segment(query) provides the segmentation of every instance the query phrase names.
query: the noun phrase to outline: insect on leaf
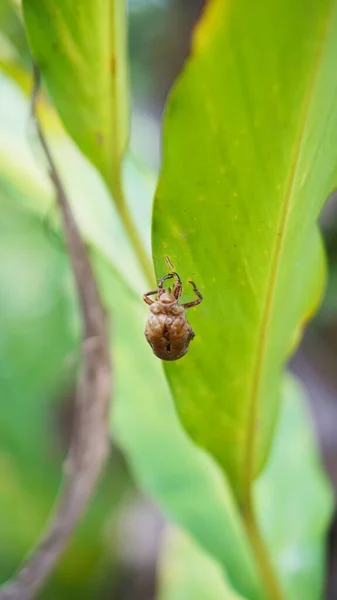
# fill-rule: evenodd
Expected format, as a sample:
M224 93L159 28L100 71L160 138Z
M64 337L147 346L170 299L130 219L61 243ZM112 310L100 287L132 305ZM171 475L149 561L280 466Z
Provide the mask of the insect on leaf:
M95 196L88 194L95 202L95 206L81 201L85 192L96 188L87 168L79 186L79 177L74 177L71 172L82 173L83 159L75 161L62 143L57 151L67 157L62 175L71 196L79 204L73 205L84 236L95 257L95 271L98 276L105 306L111 315L114 364L116 384L111 427L113 438L123 451L141 488L151 495L170 519L186 529L225 569L234 585L252 600L260 600L262 587L229 486L214 462L190 441L183 430L175 412L170 393L159 361L153 362L153 356L142 333L148 310L141 300L144 282L136 280L133 265L126 262L127 256L121 238L107 233L118 231L111 215L103 208L98 187ZM19 138L10 150L7 144L5 153L0 141L0 182L11 203L19 203L23 211L35 217L37 225L43 231L42 221L47 215L54 216L50 209L51 194L42 177L43 173L33 163L29 153L19 152L23 145ZM143 176L133 173L134 183L129 182L144 199L152 190L142 183ZM6 132L1 123L17 122L21 133L24 129L17 112L8 120L9 111L0 116L0 130ZM116 262L114 257L123 246L123 271L119 271L122 261ZM15 96L11 94L8 103L16 108ZM123 278L125 274L133 276L130 281ZM51 232L58 232L57 222ZM108 203L106 208L112 211L113 205Z
M193 444L182 428L176 413L159 361L152 354L144 337L142 325L146 314L146 305L135 303L133 297L127 294L118 281L111 277L112 272L98 256L95 264L106 308L112 312L115 370L117 383L112 414L112 430L114 438L123 451L137 480L150 496L155 499L169 519L187 530L197 541L226 571L234 587L251 600L262 600L263 589L252 552L249 546L236 504L226 478L212 459ZM110 293L114 288L114 299Z
M188 278L196 281L204 297L204 303L188 315L196 336L186 357L165 367L182 422L196 442L210 451L226 471L238 498L242 500L265 460L270 446L279 404L281 372L286 358L298 339L303 324L318 306L324 280L324 259L317 221L323 203L337 181L337 73L334 64L337 53L337 0L301 0L295 4L290 0L265 0L258 2L212 0L194 34L191 55L168 101L164 125L162 170L154 207L153 248L157 275L161 276L165 267L164 255L168 254L184 283Z

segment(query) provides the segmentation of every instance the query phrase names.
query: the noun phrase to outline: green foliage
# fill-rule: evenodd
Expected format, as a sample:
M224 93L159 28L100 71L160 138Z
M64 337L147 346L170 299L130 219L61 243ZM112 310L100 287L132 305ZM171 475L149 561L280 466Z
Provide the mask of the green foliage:
M9 62L14 61L21 66L29 64L29 58L27 41L24 33L24 29L22 21L20 18L18 6L16 5L15 0L2 0L0 7L0 30L1 34L0 55L0 65Z
M292 4L291 0L267 1L258 3L212 1L194 36L192 55L168 102L164 127L163 165L154 208L153 249L158 275L163 271L163 255L167 253L185 282L188 278L195 279L205 297L204 304L190 316L197 335L187 359L165 366L181 419L194 439L210 451L224 467L238 496L242 499L266 457L275 424L280 394L280 373L286 357L298 336L298 330L317 304L322 292L323 276L323 257L316 221L324 201L336 182L337 152L334 136L337 126L337 114L334 104L337 88L337 78L331 74L331 65L337 52L337 2L329 1Z
M114 343L113 347L117 382L112 428L119 444L123 449L139 482L159 503L169 517L186 529L218 560L241 591L250 594L251 600L260 598L262 594L261 584L229 485L212 460L192 443L182 428L176 414L168 388L164 381L161 367L148 351L143 334L143 326L146 316L142 306L137 306L133 296L128 295L118 281L113 281L105 264L100 259L96 263L104 299L112 315Z
M166 532L165 546L160 567L159 600L244 600L242 596L237 595L224 580L223 574L216 563L204 552L185 534L181 531L172 529Z
M197 335L186 360L166 364L165 368L181 419L193 439L212 454L223 467L243 508L249 536L259 558L270 593L278 594L268 560L256 535L251 506L251 484L266 460L279 408L282 369L286 358L297 342L302 326L317 305L322 292L324 263L316 221L324 201L336 182L337 152L332 133L337 131L337 113L334 107L337 79L331 76L331 65L336 53L337 8L335 2L310 2L310 8L282 0L258 4L212 2L195 33L191 57L173 91L167 106L164 127L163 165L154 208L153 249L157 273L163 272L163 254L167 254L184 280L195 279L205 298L203 305L192 313L191 320ZM294 491L284 478L289 504ZM321 493L318 485L310 499L315 504Z
M61 465L66 449L65 424L70 413L64 397L69 386L73 387L74 368L78 361L78 323L65 253L47 238L40 220L20 209L18 199L14 204L4 192L0 176L0 262L1 339L0 348L0 395L2 399L0 426L1 447L0 452L0 535L2 542L0 553L0 584L12 575L24 556L35 543L45 524L59 487L61 476ZM111 465L84 523L78 531L57 570L41 597L50 600L77 596L88 600L93 597L95 586L111 572L112 562L102 569L102 561L106 561L107 546L100 534L108 516L112 528L120 497L129 485L127 476L118 464Z
M126 42L125 14L126 8L124 0L100 0L95 2L88 0L78 2L41 0L23 0L24 17L32 52L40 67L49 92L67 130L82 151L99 170L109 186L114 189L118 183L121 160L125 150L128 136L127 67L125 46Z
M307 600L316 600L321 597L321 588L325 570L325 546L323 538L328 526L333 507L332 492L323 473L317 454L317 449L306 408L304 392L298 381L288 376L283 385L281 410L268 462L254 489L256 505L260 526L267 540L274 561L277 566L288 598L295 600L303 597Z
M111 269L115 254L113 238L95 236L97 231L105 232L104 224L100 230L89 202L76 204L77 214L89 241L101 250L95 252L95 263L106 305L111 315L113 334L113 350L116 380L115 406L112 431L129 460L138 481L160 504L169 516L192 534L199 542L222 566L237 589L247 594L250 599L263 597L257 573L231 492L223 477L211 460L188 440L177 418L160 366L149 351L142 333L147 309L141 304L131 287L132 281L125 285L115 269ZM290 413L277 436L278 461L272 455L271 464L275 468L268 468L261 484L264 491L259 496L261 518L275 558L286 582L301 577L301 572L312 581L316 581L322 570L322 534L325 529L329 506L326 484L311 465L316 463L314 448L309 453L307 445L296 461L296 441L302 446L307 426L305 416L295 419ZM294 490L300 492L286 477L292 462L294 478L298 477L298 469L306 464L306 488L312 501L306 504L308 520L302 529L282 526L283 538L279 542L275 533L280 530L281 514L275 501L276 484L283 472L284 488L282 498L295 506ZM15 186L10 186L9 181L2 178L13 201L21 201L27 209L44 213L48 202L42 190L18 171L22 164L17 166ZM288 386L288 398L292 398L291 407L297 408L299 400L296 387ZM81 163L68 162L70 154L65 153L69 171L84 172ZM70 176L72 196L82 197L82 188ZM311 538L313 551L320 560L306 562L309 555L306 550ZM294 554L294 547L298 558L294 566L283 558ZM95 215L97 220L110 213L97 211ZM90 189L89 175L81 184ZM292 426L294 440L292 444L289 432ZM284 514L284 518L291 515L290 507ZM95 196L96 206L100 206L99 196ZM270 507L275 506L275 512L270 516Z
M295 5L289 0L262 0L258 2L211 0L195 32L191 55L167 103L163 141L163 165L153 213L153 253L158 277L168 269L163 259L167 253L186 285L188 278L194 279L204 295L204 303L188 315L197 334L185 359L165 366L166 381L159 361L153 356L142 335L147 311L140 299L146 285L133 253L149 243L149 224L153 179L128 159L123 179L120 166L127 138L125 42L116 35L116 24L124 9L124 3L23 0L25 21L33 54L38 61L48 90L69 134L114 191L117 211L97 173L64 136L48 134L77 218L90 247L105 304L111 316L115 385L112 433L127 458L137 481L160 505L167 515L187 533L172 543L165 555L160 600L212 598L259 600L280 598L318 600L321 593L324 558L323 540L331 510L330 492L320 467L298 384L291 380L284 383L284 362L298 342L303 325L318 305L324 281L324 258L316 222L326 196L337 180L337 112L335 106L337 80L333 66L337 51L337 4L335 0L302 0ZM10 198L41 217L50 205L51 190L22 159L13 166L7 146L4 154L0 138L0 178ZM136 236L128 218L127 205L138 227ZM111 21L107 16L108 6L119 10ZM256 539L259 527L264 539Z
M289 378L284 387L284 400L280 419L277 428L269 462L262 476L258 479L255 492L261 527L269 543L275 561L278 565L288 597L294 600L301 598L312 600L320 598L325 554L321 541L332 507L331 493L322 474L304 403L303 391L295 380ZM184 533L174 530L169 532L164 548L160 573L160 600L198 599L203 600L217 599L226 600L238 597L229 588L227 577L223 577L224 569L220 571L216 562L204 552ZM297 484L301 473L301 485Z
M138 260L148 281L153 280L153 270L130 212L123 188L122 161L128 138L129 129L128 116L126 29L126 0L106 0L78 2L40 0L23 0L23 6L25 23L34 58L37 62L48 89L66 129L83 153L99 171L110 191L125 229L137 255Z

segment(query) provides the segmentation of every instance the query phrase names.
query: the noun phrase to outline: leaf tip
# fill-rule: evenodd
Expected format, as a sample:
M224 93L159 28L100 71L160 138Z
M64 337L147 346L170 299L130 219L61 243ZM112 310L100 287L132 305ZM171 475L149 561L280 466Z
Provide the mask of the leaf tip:
M203 13L194 30L192 41L192 54L201 51L207 44L214 30L223 20L224 13L228 12L229 6L229 0L209 0Z

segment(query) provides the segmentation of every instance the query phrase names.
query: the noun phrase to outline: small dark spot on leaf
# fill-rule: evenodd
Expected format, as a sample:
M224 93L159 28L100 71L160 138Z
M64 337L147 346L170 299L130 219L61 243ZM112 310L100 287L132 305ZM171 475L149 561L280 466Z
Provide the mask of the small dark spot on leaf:
M115 57L112 57L110 63L110 69L113 75L114 73L115 75L116 69L116 61Z
M99 146L103 146L102 145L104 141L104 137L102 133L98 131L97 133L96 131L96 136L97 142Z

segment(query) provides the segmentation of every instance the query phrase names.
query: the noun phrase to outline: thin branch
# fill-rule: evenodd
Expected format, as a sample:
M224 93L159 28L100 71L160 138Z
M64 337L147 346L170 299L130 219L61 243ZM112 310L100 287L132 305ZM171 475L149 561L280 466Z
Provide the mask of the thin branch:
M36 116L36 105L39 91L40 77L38 67L34 64L34 84L32 94L32 115L36 122L37 134L47 159L49 174L54 187L57 203L61 212L65 236L82 314L83 327L82 366L79 378L76 403L74 430L69 452L64 467L64 481L56 507L50 523L37 546L21 567L15 578L0 590L0 600L30 600L34 597L54 568L90 499L107 456L109 447L108 416L112 383L106 316L101 302L94 274L89 259L87 250L73 216L63 185L52 157L44 134Z

